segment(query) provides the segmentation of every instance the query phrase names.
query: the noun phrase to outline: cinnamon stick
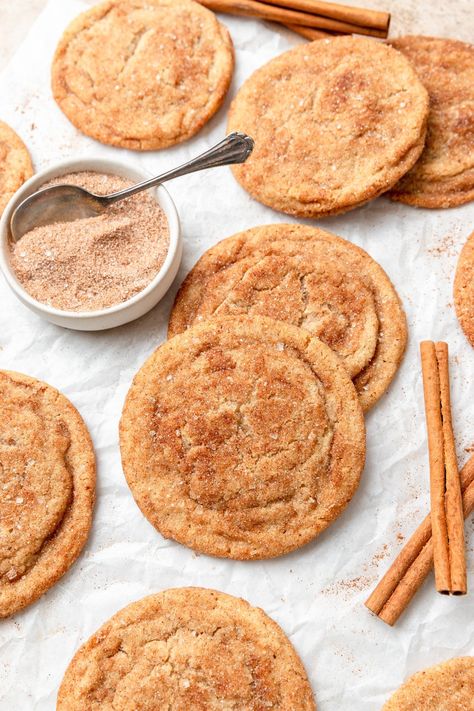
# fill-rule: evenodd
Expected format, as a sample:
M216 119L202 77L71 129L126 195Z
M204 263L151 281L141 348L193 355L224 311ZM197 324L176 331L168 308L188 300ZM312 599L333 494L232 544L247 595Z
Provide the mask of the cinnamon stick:
M442 594L449 594L451 587L448 534L445 504L445 490L446 486L443 423L442 419L440 395L440 383L435 345L432 341L425 341L420 344L427 433L429 454L430 482L431 518L436 590Z
M371 28L382 31L387 37L390 23L390 13L327 2L316 0L262 0L268 4L281 6L341 21L362 27Z
M394 625L408 605L426 578L433 565L433 544L431 536L431 518L429 514L414 533L392 564L365 603L366 607L389 625ZM463 515L466 519L474 509L474 456L467 461L460 474L463 502Z
M463 507L460 481L456 455L451 413L448 345L443 342L437 342L435 348L439 374L440 388L441 410L443 426L445 478L445 504L447 528L451 584L450 593L457 595L467 594L467 582L465 552Z
M383 38L387 36L385 31L368 27L364 27L338 20L267 4L258 0L197 0L210 10L234 15L249 16L276 22L287 25L289 24L298 25L348 34L354 33Z
M311 41L322 39L327 39L336 36L335 34L331 34L327 32L313 28L300 25L286 24L285 26L292 31L307 39Z

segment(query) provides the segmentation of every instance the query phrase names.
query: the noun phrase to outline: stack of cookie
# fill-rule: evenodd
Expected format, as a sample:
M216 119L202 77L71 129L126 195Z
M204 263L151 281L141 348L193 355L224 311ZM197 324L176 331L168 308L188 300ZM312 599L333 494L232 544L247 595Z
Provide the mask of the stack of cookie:
M95 458L91 440L86 425L73 405L53 387L30 377L14 372L0 371L0 491L0 618L9 616L36 600L66 572L81 552L90 530L95 496Z
M279 555L304 545L327 527L346 506L357 487L364 461L365 437L362 413L378 401L395 375L406 346L406 323L401 303L386 273L365 251L330 233L305 226L279 224L256 228L225 239L203 255L179 290L169 321L169 340L152 355L136 376L126 401L121 423L121 452L126 477L140 509L161 533L206 554L242 559L264 558Z
M317 218L341 213L359 206L387 191L392 199L422 207L450 207L468 202L474 198L473 92L474 80L474 47L458 41L420 37L406 37L385 45L366 38L338 37L299 46L275 58L254 73L240 89L231 107L228 126L246 131L256 139L256 150L246 163L233 169L235 177L252 196L266 205L292 215Z

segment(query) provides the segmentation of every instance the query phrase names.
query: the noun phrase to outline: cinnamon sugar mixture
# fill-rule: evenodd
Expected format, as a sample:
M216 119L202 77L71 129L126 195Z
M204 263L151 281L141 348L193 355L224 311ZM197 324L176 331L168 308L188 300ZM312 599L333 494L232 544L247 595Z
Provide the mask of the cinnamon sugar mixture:
M149 192L143 192L117 203L99 216L38 227L25 234L16 244L11 244L11 265L17 277L29 294L37 300L62 310L87 311L102 309L125 301L145 288L155 276L164 262L169 247L169 230L164 212ZM64 183L76 184L98 194L108 194L132 185L131 181L118 176L89 172L81 172L62 176L46 183L43 187Z

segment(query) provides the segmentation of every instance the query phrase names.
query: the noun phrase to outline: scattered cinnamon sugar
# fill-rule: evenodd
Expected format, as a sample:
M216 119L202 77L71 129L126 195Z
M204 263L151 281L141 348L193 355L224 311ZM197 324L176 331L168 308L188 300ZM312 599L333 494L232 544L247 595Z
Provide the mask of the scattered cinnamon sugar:
M368 576L363 575L350 579L340 580L328 586L320 592L327 595L350 594L350 593L363 591L372 585L376 578L376 576Z
M388 544L384 544L381 549L376 553L374 555L371 562L372 565L377 565L383 560L390 554L390 550Z
M434 256L440 256L444 255L451 256L455 256L457 249L457 241L455 236L451 234L447 234L442 236L437 242L428 249L428 253Z
M164 262L169 246L168 224L164 212L149 192L143 192L112 205L100 216L38 227L25 234L16 244L11 244L11 265L18 279L33 298L62 310L75 311L89 311L103 309L127 300L145 288L155 276ZM119 176L88 172L82 172L62 176L47 183L44 187L64 183L79 185L97 194L108 194L130 186L131 182Z

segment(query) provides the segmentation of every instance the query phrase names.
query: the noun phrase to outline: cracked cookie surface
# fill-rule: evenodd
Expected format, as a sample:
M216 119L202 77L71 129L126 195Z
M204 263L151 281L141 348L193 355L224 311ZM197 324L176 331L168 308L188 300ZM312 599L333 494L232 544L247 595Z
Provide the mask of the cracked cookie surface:
M258 559L280 555L304 545L326 528L345 508L357 488L365 458L365 430L361 407L355 390L341 362L329 348L302 329L264 317L219 317L195 326L160 346L137 373L127 396L120 424L120 440L123 468L135 500L146 517L164 535L203 553L237 559Z
M358 206L386 191L415 163L424 145L428 112L428 95L407 59L392 48L366 38L338 37L333 39L304 44L280 55L256 71L242 86L231 106L228 129L245 131L255 139L255 150L245 164L232 167L236 179L257 200L280 211L299 216L316 217L340 213Z
M455 277L454 286L454 298L456 314L463 330L470 343L474 348L474 231L468 239L462 250L458 260Z
M0 121L0 216L13 195L25 181L33 175L33 167L29 153L25 145L16 133L4 122Z
M395 693L383 707L383 711L474 711L474 657L459 657L417 673L410 677Z
M6 617L34 601L58 580L74 562L84 545L90 528L95 491L95 459L88 431L78 412L68 400L51 386L24 375L0 370L0 536L0 617Z
M168 589L128 605L109 620L79 649L68 668L59 691L57 711L111 711L118 709L131 711L138 708L148 711L222 711L265 711L270 708L276 711L315 711L316 707L304 667L291 644L279 626L261 610L240 599L214 590L198 588Z
M57 47L52 66L52 86L55 99L70 121L85 134L104 143L139 150L155 150L184 141L201 129L222 104L231 80L234 62L232 41L226 28L220 24L213 13L191 0L109 0L80 15L70 24Z
M404 352L407 338L405 315L396 291L384 271L366 252L349 242L326 231L300 225L274 224L251 229L222 240L203 255L185 279L176 297L170 319L168 334L171 338L196 323L216 316L237 315L263 315L304 328L322 340L341 357L356 386L364 410L369 409L387 389L397 370Z
M428 91L430 98L430 109L427 132L426 145L420 158L414 166L389 193L390 198L411 205L429 208L448 208L474 200L474 45L455 40L420 36L407 36L392 41L391 44L411 61L420 79Z

